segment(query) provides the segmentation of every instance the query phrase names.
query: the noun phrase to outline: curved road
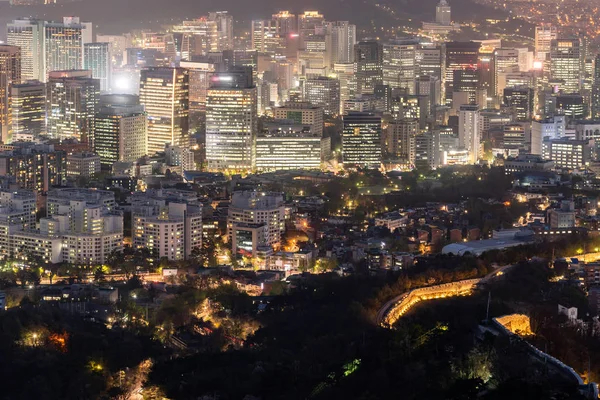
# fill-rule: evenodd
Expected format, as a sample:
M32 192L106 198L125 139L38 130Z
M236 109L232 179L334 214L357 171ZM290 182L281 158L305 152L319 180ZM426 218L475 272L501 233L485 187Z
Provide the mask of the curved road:
M376 323L381 326L383 326L383 322L390 309L392 309L394 305L401 302L414 290L427 288L431 288L440 287L443 285L447 285L449 283L444 283L446 284L441 284L414 289L410 291L401 294L393 298L384 304L379 310L376 317ZM510 269L514 265L506 265L501 267L497 268L493 271L479 280L478 284L485 283L495 278L504 274L506 270ZM448 282L451 283L457 283L455 282Z

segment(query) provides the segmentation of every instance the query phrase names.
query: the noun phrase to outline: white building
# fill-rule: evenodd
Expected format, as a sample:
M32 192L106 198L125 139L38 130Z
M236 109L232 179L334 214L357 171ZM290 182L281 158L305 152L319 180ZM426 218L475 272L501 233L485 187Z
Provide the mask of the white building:
M479 107L476 105L461 105L459 112L459 146L469 152L469 163L473 164L479 161L481 149L481 141L479 125Z
M251 242L252 255L256 255L256 250L260 247L278 248L281 243L281 235L285 229L284 221L285 213L283 194L279 193L270 193L251 191L238 191L233 193L231 204L228 213L228 234L231 240L233 254L238 256L241 242Z
M184 260L190 255L193 249L201 247L202 243L202 215L201 206L183 203L169 202L166 206L161 208L158 214L148 215L134 214L132 218L133 246L137 248L147 248L159 258L166 258L170 260Z

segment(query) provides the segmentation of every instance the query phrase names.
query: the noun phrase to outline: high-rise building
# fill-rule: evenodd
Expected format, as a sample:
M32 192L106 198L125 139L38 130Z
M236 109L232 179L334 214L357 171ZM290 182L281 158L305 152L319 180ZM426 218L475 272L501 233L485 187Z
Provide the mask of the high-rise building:
M591 155L589 143L587 140L552 139L551 139L549 140L544 140L542 144L542 158L549 160L553 160L557 168L572 169L582 168L589 164Z
M559 81L559 88L564 93L577 93L581 88L581 66L582 60L581 43L579 38L559 38L551 41L550 58L550 70L552 79Z
M335 75L339 81L340 87L340 104L341 108L339 112L341 115L343 112L343 106L346 101L354 97L356 90L354 75L354 63L347 63L345 64L334 64L333 70Z
M525 130L523 126L519 124L508 124L503 127L503 141L504 149L508 151L517 151L523 149L525 144Z
M499 48L494 51L494 62L495 84L496 85L495 90L488 95L498 96L498 97L502 96L503 91L505 87L501 83L506 81L506 79L499 79L499 75L514 71L518 71L519 67L519 53L517 49L505 48Z
M1 134L0 138L3 144L12 142L13 128L12 121L11 88L13 84L18 84L21 80L21 52L19 47L8 45L0 45L0 124Z
M251 171L254 166L254 148L257 131L257 91L254 85L251 70L247 67L233 69L229 72L223 73L215 73L211 79L210 87L207 94L206 107L206 157L209 169L214 170L224 170Z
M253 20L251 29L252 37L252 48L260 53L277 53L281 52L284 46L284 36L280 32L278 24L276 20Z
M305 48L304 43L305 39L309 37L318 33L322 28L325 21L324 16L317 11L306 11L302 14L298 15L298 32L300 36L300 43L299 45L301 49Z
M454 83L455 71L473 70L477 71L478 60L479 56L479 51L481 44L478 42L450 42L446 44L445 77L445 93L446 103L449 104L452 98L454 90Z
M342 159L345 166L355 166L371 168L379 168L382 160L381 145L381 136L382 132L381 117L371 113L363 112L350 112L343 116L342 151Z
M311 104L322 108L325 115L333 116L338 114L340 109L340 83L338 79L320 76L314 79L306 79L303 86L304 94L304 100Z
M215 12L209 12L209 20L213 21L216 23L218 46L218 51L228 50L233 49L233 42L234 38L233 33L233 17L226 11L219 11Z
M148 154L147 132L148 120L143 105L140 105L138 96L132 95L104 95L100 97L99 111L96 115L93 151L99 155L101 164L107 167L111 166L116 162L133 162Z
M409 39L407 40L398 40L383 45L383 85L389 85L392 89L397 88L407 89L408 94L415 94L415 80L417 76L417 71L416 54L418 46L418 40Z
M293 14L288 11L280 11L277 13L272 15L272 19L277 26L279 31L282 35L297 34L298 32L297 22L297 18L295 14Z
M469 152L469 163L472 164L477 163L480 157L481 146L481 142L479 124L480 120L479 113L479 107L476 105L461 105L459 112L459 146Z
M548 57L550 53L551 49L551 41L557 39L558 35L558 31L557 27L549 24L545 24L540 26L536 26L535 31L535 58L540 61L545 61Z
M441 25L448 26L451 24L451 8L449 4L448 4L446 0L441 0L436 7L436 23Z
M442 72L445 68L442 46L430 44L422 44L417 47L415 54L415 60L417 68L417 76L424 76L428 75L435 76L441 82L444 76Z
M35 228L36 222L36 192L29 190L8 190L4 189L0 191L0 258L4 259L11 256L11 239L14 234L20 231Z
M356 88L357 94L373 94L376 85L382 84L383 80L383 46L376 41L361 41L354 46L354 53Z
M503 104L511 109L517 121L525 121L529 120L533 117L534 107L534 89L527 87L516 87L512 88L505 88L503 96Z
M140 103L144 105L148 118L148 155L163 151L166 143L177 145L187 145L189 141L188 133L189 99L189 72L183 68L154 67L142 70L140 82Z
M50 71L82 69L83 63L83 45L92 41L92 24L87 22L81 22L78 17L64 17L62 22L45 21L33 19L20 19L8 24L7 39L8 44L21 47L22 59L22 80L38 80L45 82Z
M19 138L20 135L30 135L34 138L46 133L46 86L42 82L36 81L29 81L24 83L13 85L11 89L12 113L12 123L13 137Z
M592 91L591 110L592 118L596 119L600 118L600 54L597 54L594 60L594 67L593 82Z
M326 22L325 27L327 44L326 46L329 53L329 66L340 63L354 63L354 46L356 43L356 25L351 24L347 21L336 21L334 22Z
M88 43L84 44L84 69L92 71L92 78L100 80L100 91L104 93L109 92L111 88L112 72L112 60L110 43L106 42L102 43Z
M58 139L76 138L88 143L93 147L94 120L98 105L100 89L100 84L98 80L91 77L91 71L83 70L69 70L67 71L54 71L50 73L47 88L47 112L48 134L52 137Z
M386 145L388 154L393 158L406 160L410 165L414 165L415 159L415 137L419 131L419 121L415 119L400 119L402 120L391 121L387 126Z

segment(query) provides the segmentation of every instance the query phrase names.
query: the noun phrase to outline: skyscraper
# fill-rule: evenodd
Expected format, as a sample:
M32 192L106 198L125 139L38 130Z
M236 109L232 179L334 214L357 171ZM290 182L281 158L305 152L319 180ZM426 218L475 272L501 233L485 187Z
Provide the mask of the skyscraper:
M227 11L209 12L209 20L216 22L217 34L218 51L233 49L233 17Z
M550 68L552 80L562 81L559 84L560 90L564 93L577 93L581 88L581 66L582 60L581 43L579 38L559 38L551 41L550 58Z
M331 66L337 63L350 63L354 62L354 46L356 43L356 25L351 24L347 21L336 21L334 22L326 22L325 25L327 45L327 50L329 53L329 62Z
M594 64L593 84L592 89L592 99L591 104L592 118L596 119L600 117L600 53L595 57Z
M140 82L140 103L144 105L149 120L148 129L148 154L153 154L164 150L165 144L170 143L174 145L187 145L189 139L188 135L189 97L189 74L187 70L182 68L154 67L142 70Z
M112 76L112 60L110 43L105 42L103 43L88 43L84 44L84 69L92 71L92 78L100 80L100 90L104 93L110 91Z
M479 160L480 155L481 142L479 124L479 107L476 105L461 105L459 112L459 146L469 152L469 163L474 164Z
M252 26L251 32L252 34L252 49L256 50L260 53L275 53L280 52L284 45L283 37L280 33L277 21L271 20L253 20L251 24Z
M318 77L314 79L306 79L304 82L304 100L315 106L321 107L326 115L332 116L337 115L340 111L340 81L337 79L325 77Z
M354 46L355 75L356 79L356 90L357 94L373 94L375 86L382 83L383 79L383 48L381 44L375 41L361 41Z
M48 128L48 134L53 138L59 139L76 138L93 146L94 119L97 109L100 90L100 84L98 80L91 77L91 71L83 70L69 70L67 71L54 71L50 73L47 88L47 98L48 106L47 110Z
M441 0L436 7L436 23L442 25L447 26L451 24L451 8L446 0Z
M20 84L12 85L11 91L12 111L12 121L13 137L17 137L22 134L33 135L31 136L36 137L46 132L46 87L42 82L36 81L30 81Z
M140 105L138 96L132 95L102 95L100 99L99 111L96 116L93 151L100 156L101 165L109 167L117 161L133 162L147 154L147 136L148 120L143 105Z
M452 98L454 90L454 71L472 70L477 71L479 51L481 45L477 42L448 42L446 46L445 75L445 93L446 103L448 104Z
M52 71L81 69L83 65L83 44L91 42L92 34L92 25L88 22L81 22L78 17L65 17L62 22L45 21L34 19L18 19L7 25L7 44L21 47L22 57L22 80L39 80L46 83L48 74Z
M558 35L558 31L557 27L549 24L544 24L540 26L536 26L535 31L535 58L541 61L545 61L549 55L551 48L551 41L557 39Z
M418 41L413 39L399 40L383 45L383 84L388 85L392 88L399 88L406 89L410 95L415 93L415 81L417 74L416 53L418 46Z
M389 123L387 130L387 141L386 145L389 155L393 157L393 158L406 160L410 164L414 164L415 160L415 143L414 139L419 131L419 121L415 119L401 119Z
M506 82L506 78L500 79L500 75L512 72L518 71L519 65L519 53L517 49L505 48L499 48L494 51L494 59L495 87L495 91L487 94L491 96L502 96L505 86L502 84Z
M15 46L5 45L0 45L0 119L1 137L2 143L10 143L12 140L13 127L12 126L11 91L12 85L20 83L21 77L21 52L19 48Z
M371 168L379 168L382 159L381 146L381 135L382 131L381 122L381 117L371 113L361 112L351 112L343 116L342 151L342 158L344 166L355 166Z
M215 73L211 79L210 87L207 94L206 107L206 157L209 169L214 170L222 170L251 171L254 166L254 148L257 131L257 91L252 78L251 68L235 68L225 73Z

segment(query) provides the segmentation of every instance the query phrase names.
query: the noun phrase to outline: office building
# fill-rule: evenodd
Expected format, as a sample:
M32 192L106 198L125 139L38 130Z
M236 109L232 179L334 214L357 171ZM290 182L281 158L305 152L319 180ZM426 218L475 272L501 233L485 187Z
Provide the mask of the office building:
M545 24L540 26L536 26L535 31L535 59L541 61L545 61L549 57L551 50L551 42L558 38L558 31L557 27L549 24Z
M376 41L362 41L357 43L354 47L355 76L356 82L356 94L373 94L376 86L382 84L383 80L383 46Z
M96 153L82 152L78 152L74 153L69 153L66 158L67 179L76 179L81 177L86 178L92 177L99 173L101 169L100 157Z
M217 36L217 51L220 51L233 49L234 42L233 29L233 16L226 11L219 11L217 12L210 12L208 19L215 22L216 26Z
M66 177L66 156L64 152L60 151L55 151L53 145L38 145L28 142L24 142L14 146L13 150L7 150L0 153L0 176L9 176L13 178L19 188L35 190L41 193L48 191L53 186L60 186L64 184Z
M387 126L386 145L388 154L393 158L406 160L410 165L414 165L415 159L415 137L419 132L419 121L416 119L402 119L389 122L388 127Z
M61 140L75 138L87 143L93 148L94 120L98 105L100 89L100 84L98 80L91 77L91 72L86 70L71 70L67 71L54 71L50 73L47 86L47 132L53 138Z
M260 53L281 53L285 43L283 35L280 35L279 28L276 20L254 20L251 22L252 44L252 49Z
M418 40L411 39L405 40L398 40L383 45L383 65L382 63L383 84L388 85L393 89L397 88L406 89L408 94L415 94L415 80L417 76L417 71L416 54L418 46Z
M152 67L142 70L140 81L140 102L145 108L148 118L148 154L151 155L164 150L165 144L170 143L176 145L189 145L188 129L189 103L189 74L187 70L182 68Z
M3 144L12 142L13 137L11 96L12 85L21 83L21 51L19 47L8 45L0 45L0 138Z
M304 100L312 105L322 108L324 114L330 116L335 116L339 114L340 110L340 81L337 79L320 76L313 79L306 79L303 86L304 96Z
M476 105L461 105L459 109L459 146L463 149L468 151L469 155L469 163L474 164L478 162L481 154L481 140L479 122L480 124L479 107Z
M320 169L322 157L322 145L323 139L321 134L314 133L308 125L291 120L276 120L265 124L264 129L256 138L256 172L283 170L312 169Z
M62 22L55 22L32 19L18 19L7 25L7 44L21 47L22 67L22 80L38 80L46 83L49 72L54 71L83 69L83 44L91 42L92 35L92 24L88 22L81 22L78 17L64 17Z
M508 124L503 127L503 141L504 149L510 151L516 151L524 149L525 141L525 130L523 126L519 124Z
M527 87L515 87L511 88L505 88L503 92L503 103L505 106L510 108L517 121L526 121L533 118L534 108L534 89Z
M580 140L556 139L552 139L548 140L544 140L542 144L542 158L554 161L556 168L570 169L571 170L584 168L590 161L590 149L588 141Z
M328 65L352 63L354 62L354 46L356 43L356 25L351 24L347 21L336 21L332 22L325 22L324 25L327 40L326 47L329 54L327 58L328 60Z
M382 132L381 117L371 113L359 112L351 112L343 116L342 149L342 158L344 166L354 166L372 168L380 168L382 158L381 149L381 138Z
M11 88L12 114L12 129L13 137L17 139L22 135L29 135L34 138L46 133L46 86L42 83L38 81L30 81L20 84L13 84Z
M577 93L581 88L581 74L582 52L580 38L559 38L551 41L550 56L550 68L551 78L558 82L559 88L564 94Z
M495 86L494 90L489 92L488 95L493 96L501 97L506 86L506 79L504 76L501 78L500 76L511 72L519 70L519 53L517 49L507 48L499 48L494 51L494 56L493 58L494 62Z
M273 115L275 119L282 120L289 120L295 122L293 123L309 126L311 133L315 134L321 137L323 133L323 110L321 107L315 106L308 102L288 102L283 106L273 108Z
M84 64L83 69L92 71L92 78L100 80L100 91L103 93L110 92L112 85L112 60L110 43L105 42L103 43L84 43Z
M454 86L455 71L476 70L478 64L479 54L479 50L482 45L478 42L449 42L445 44L446 57L445 62L445 87L444 87L446 103L449 104L452 98L453 92L455 91Z
M233 192L231 203L228 210L227 226L228 234L232 244L232 252L235 257L245 256L256 256L259 250L267 251L281 248L281 236L285 229L285 210L283 194L271 192L241 191Z
M100 100L99 111L96 115L93 151L100 157L100 161L103 166L109 167L116 162L134 162L148 154L148 121L144 106L140 105L138 96L132 95L101 95Z
M210 87L207 94L206 109L206 157L209 169L214 170L227 170L248 171L252 170L254 163L254 148L257 129L257 91L254 85L250 67L235 69L226 73L215 73L211 79Z

